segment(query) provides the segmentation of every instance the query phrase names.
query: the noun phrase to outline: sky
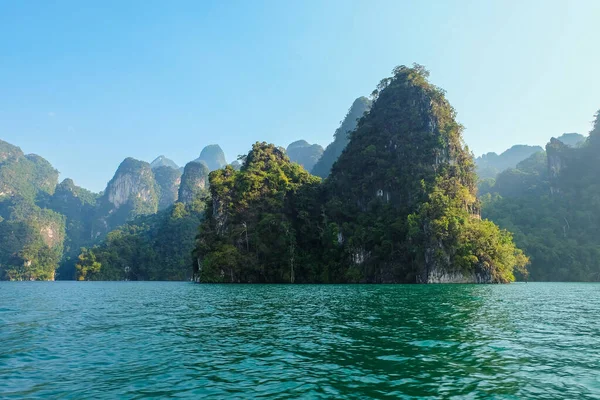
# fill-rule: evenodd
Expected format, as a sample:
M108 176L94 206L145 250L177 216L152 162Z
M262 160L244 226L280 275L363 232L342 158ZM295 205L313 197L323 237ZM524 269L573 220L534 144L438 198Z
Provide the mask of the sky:
M0 1L0 139L47 158L62 175L91 190L102 191L124 157L150 161L163 154L181 165L198 157L204 145L219 143L229 162L248 152L253 142L264 141L283 146L300 139L326 146L355 98L370 94L381 79L389 76L396 65L419 63L431 71L430 81L444 89L465 128L464 140L476 156L489 151L500 152L515 144L544 145L552 137L567 132L588 133L596 111L600 108L600 51L600 0L441 1L364 0L214 1L60 1L33 0L20 2Z

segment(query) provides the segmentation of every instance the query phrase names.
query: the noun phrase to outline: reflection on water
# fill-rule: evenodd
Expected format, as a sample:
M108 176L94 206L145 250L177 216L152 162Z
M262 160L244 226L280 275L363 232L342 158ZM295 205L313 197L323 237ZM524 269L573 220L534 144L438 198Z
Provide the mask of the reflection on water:
M0 284L0 397L136 398L161 397L285 397L328 398L409 397L416 396L474 398L495 396L505 398L598 398L600 392L600 284L518 284L498 286L457 285L289 285L196 285L187 283L109 282L4 283Z

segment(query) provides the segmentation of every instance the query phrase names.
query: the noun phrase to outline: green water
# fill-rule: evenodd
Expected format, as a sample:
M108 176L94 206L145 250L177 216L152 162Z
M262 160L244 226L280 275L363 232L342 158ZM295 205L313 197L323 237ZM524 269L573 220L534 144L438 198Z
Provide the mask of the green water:
M340 286L196 285L188 283L4 282L0 284L0 398L148 398L152 397L277 398L409 398L419 396L434 398L560 398L579 399L600 397L600 284L518 284L495 286L459 285L346 285Z

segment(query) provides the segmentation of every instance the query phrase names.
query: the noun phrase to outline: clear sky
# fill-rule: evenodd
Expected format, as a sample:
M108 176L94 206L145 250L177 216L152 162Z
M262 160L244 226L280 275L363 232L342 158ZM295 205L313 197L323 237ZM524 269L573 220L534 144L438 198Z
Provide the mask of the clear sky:
M78 185L100 191L126 156L150 161L162 153L181 165L197 157L206 144L219 143L230 161L247 152L254 141L265 141L284 146L299 138L326 146L355 97L368 94L397 65L419 63L431 70L431 82L443 88L466 129L464 138L475 155L490 151L500 152L517 143L544 145L550 137L566 132L588 133L595 112L600 108L600 0L441 1L362 0L188 1L29 1L0 1L0 138L21 147L27 153L41 154L61 172L61 178L72 177Z

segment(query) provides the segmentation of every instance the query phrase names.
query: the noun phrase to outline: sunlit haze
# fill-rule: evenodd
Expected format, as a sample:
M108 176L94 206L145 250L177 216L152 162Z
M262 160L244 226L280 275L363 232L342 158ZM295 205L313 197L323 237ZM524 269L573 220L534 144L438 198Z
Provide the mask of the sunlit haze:
M248 152L255 141L264 141L283 146L300 139L326 146L355 98L370 94L382 77L389 76L395 65L419 63L431 71L431 82L443 88L466 130L463 138L476 156L489 151L500 152L517 143L543 145L552 137L567 132L588 133L594 113L600 108L597 41L599 36L600 1L409 1L334 1L260 2L256 1L100 2L4 2L0 7L0 138L21 147L25 152L43 155L66 177L91 190L101 191L125 156L150 161L162 153L181 165L197 157L204 145L216 143L222 147L229 162Z

